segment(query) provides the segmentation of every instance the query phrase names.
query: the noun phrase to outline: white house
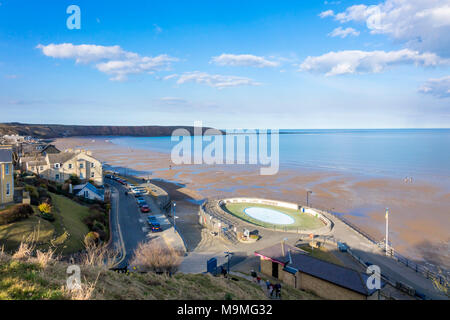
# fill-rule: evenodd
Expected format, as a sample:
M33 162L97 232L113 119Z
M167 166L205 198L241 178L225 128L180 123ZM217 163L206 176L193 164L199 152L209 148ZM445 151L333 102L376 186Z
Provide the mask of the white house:
M73 194L77 196L87 198L85 199L104 201L104 191L105 190L96 188L95 186L90 183L84 183L86 184L77 185L73 187Z

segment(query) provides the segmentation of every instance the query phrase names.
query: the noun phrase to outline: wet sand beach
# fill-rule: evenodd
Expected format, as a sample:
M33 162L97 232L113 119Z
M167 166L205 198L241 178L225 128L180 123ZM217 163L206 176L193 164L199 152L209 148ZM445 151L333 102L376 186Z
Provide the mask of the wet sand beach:
M121 173L176 183L171 190L168 183L164 184L172 196L176 189L178 199L183 200L183 194L192 202L184 204L191 209L195 209L195 205L192 201L213 197L251 196L276 199L306 204L306 191L311 189L310 206L339 213L352 222L379 240L384 239L385 221L385 207L389 208L390 239L395 250L408 257L450 269L450 191L444 187L421 181L406 182L401 179L392 179L369 176L346 174L331 171L286 167L282 166L277 174L272 176L260 176L258 166L242 165L182 165L178 166L171 163L169 154L114 145L107 137L76 137L55 140L56 146L62 150L69 148L81 148L92 151L94 156L103 162L106 169L111 168Z

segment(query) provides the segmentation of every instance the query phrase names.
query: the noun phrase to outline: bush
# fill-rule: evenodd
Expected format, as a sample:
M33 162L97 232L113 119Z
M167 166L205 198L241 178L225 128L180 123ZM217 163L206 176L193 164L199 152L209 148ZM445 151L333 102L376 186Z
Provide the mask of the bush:
M182 259L183 253L170 248L164 247L156 241L151 241L144 243L140 243L138 247L134 252L134 255L131 262L131 265L141 272L147 272L166 273L171 274L177 271Z
M97 244L100 238L99 234L96 232L90 232L85 236L84 241L84 243L86 247L89 247L93 245Z
M26 219L34 213L33 209L30 205L26 204L21 204L10 208L2 212L0 212L0 225L7 224L15 222Z
M71 183L73 185L78 185L82 183L82 182L79 177L75 175L71 175L69 179L65 182Z
M51 205L47 203L43 203L41 204L40 204L38 208L39 208L40 212L49 214L50 212L51 214L52 209Z

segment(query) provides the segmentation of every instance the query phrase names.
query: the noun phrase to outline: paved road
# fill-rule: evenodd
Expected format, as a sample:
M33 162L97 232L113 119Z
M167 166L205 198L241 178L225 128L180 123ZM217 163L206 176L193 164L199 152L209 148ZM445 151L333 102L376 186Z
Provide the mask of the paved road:
M133 194L125 195L126 188L119 183L113 180L107 179L106 182L111 188L111 220L112 240L114 245L120 252L124 254L120 261L118 267L123 268L128 265L133 255L134 251L140 243L149 240L148 236L150 232L147 222L148 215L156 216L163 230L170 228L170 222L161 212L159 207L151 196L144 196L144 197L152 212L145 214L141 213Z

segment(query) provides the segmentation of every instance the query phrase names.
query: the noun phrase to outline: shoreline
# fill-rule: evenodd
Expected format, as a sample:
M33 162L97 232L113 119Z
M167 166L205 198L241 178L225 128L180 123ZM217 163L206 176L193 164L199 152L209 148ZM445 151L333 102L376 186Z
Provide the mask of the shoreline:
M280 167L280 172L273 176L259 176L259 166L256 170L251 166L172 165L170 170L170 155L159 152L121 146L109 141L111 137L75 137L58 139L53 142L59 149L82 148L89 150L107 166L118 169L121 173L154 179L160 179L165 183L178 183L176 190L189 194L189 197L197 201L207 198L218 197L249 196L268 197L305 204L306 190L313 190L311 206L324 210L337 212L378 239L384 239L384 210L387 205L392 213L390 225L392 244L396 250L406 256L448 268L450 264L448 227L450 223L447 206L450 202L450 193L443 188L418 181L412 184L406 184L394 179L367 176L322 170L316 170L300 168L295 169ZM425 219L430 212L434 215L433 219Z

